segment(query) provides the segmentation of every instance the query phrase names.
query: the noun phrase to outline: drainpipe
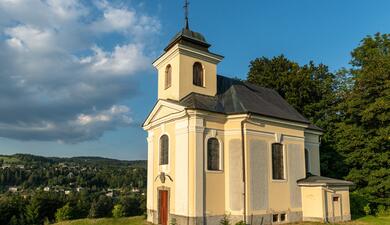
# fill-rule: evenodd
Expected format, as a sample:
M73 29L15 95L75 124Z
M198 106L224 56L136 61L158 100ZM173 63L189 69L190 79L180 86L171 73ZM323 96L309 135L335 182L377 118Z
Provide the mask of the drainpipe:
M247 116L244 120L241 121L241 128L242 154L242 159L243 183L243 209L244 223L247 224L246 217L247 212L246 205L246 162L245 155L246 157L245 150L245 139L244 128L244 124L250 119L251 115L249 112Z

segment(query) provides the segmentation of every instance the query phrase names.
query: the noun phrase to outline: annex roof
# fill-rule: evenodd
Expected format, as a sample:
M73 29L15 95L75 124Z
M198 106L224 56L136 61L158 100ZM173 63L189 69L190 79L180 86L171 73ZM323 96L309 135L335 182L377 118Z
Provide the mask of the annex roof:
M309 175L309 176L303 179L297 180L297 184L300 186L350 186L354 185L353 182L342 180L331 178L315 175Z

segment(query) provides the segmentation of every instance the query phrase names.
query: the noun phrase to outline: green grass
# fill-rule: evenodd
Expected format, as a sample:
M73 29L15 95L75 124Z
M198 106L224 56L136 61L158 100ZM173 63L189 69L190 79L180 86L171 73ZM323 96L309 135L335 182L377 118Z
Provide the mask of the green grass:
M390 225L390 216L384 217L365 216L365 217L360 218L355 221L357 221L372 225L386 225L384 224Z
M145 220L145 216L139 216L137 217L132 217L115 219L111 218L95 219L84 219L68 221L57 223L53 225L145 225L149 224ZM390 225L390 216L382 217L367 216L349 222L337 223L331 225ZM324 225L324 223L308 222L301 223L292 223L295 225Z
M331 224L334 225L390 225L390 216L384 217L365 216L348 222L337 223ZM324 223L316 222L302 222L300 223L293 223L291 224L298 225L324 225Z
M120 218L116 219L112 218L92 219L84 219L68 221L57 223L54 225L146 225L145 217L143 216L140 216L136 217Z

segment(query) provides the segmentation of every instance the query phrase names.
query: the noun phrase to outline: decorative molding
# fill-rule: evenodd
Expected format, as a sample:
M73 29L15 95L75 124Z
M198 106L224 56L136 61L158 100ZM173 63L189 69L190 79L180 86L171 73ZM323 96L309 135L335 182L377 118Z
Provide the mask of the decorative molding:
M282 141L282 134L280 133L275 133L275 142L277 143L281 143Z

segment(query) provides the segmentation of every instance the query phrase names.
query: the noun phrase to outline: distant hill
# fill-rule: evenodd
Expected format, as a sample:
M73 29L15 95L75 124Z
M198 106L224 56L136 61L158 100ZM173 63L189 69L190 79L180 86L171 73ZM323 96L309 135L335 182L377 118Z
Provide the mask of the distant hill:
M110 167L123 166L139 167L146 168L146 160L121 160L101 157L89 156L72 157L68 158L64 157L47 157L28 154L15 154L11 155L0 155L0 166L4 164L15 165L22 164L20 165L43 164L56 164L60 163L73 164L93 166L106 166Z

